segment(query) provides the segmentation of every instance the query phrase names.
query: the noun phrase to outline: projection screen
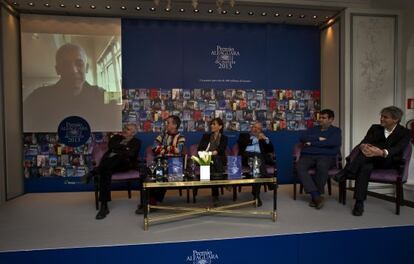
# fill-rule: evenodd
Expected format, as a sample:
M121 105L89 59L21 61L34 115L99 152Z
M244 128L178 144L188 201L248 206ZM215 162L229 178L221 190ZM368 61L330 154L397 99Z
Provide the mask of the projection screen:
M88 122L92 131L120 131L122 126L121 110L122 106L122 73L121 30L120 19L26 15L22 14L21 19L22 78L23 126L24 132L56 132L59 124L63 119L69 116L80 116Z

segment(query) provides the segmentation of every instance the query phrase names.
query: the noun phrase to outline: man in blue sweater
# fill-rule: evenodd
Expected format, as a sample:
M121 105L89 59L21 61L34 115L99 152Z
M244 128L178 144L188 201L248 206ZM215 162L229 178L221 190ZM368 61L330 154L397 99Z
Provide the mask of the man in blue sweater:
M303 144L303 148L301 152L301 156L296 166L298 176L303 185L305 191L311 195L311 199L309 206L321 209L324 204L324 199L322 195L324 192L326 182L328 178L328 170L335 165L336 155L340 152L341 140L341 130L337 127L333 126L332 123L334 120L334 111L327 109L320 111L319 120L320 125L309 129L301 136L300 140ZM316 174L312 178L307 171L311 168L316 168Z

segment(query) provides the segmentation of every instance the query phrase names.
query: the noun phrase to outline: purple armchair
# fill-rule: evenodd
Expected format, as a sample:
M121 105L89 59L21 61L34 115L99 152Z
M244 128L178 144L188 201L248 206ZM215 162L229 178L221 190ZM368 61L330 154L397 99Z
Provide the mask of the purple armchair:
M295 201L296 199L298 178L297 176L296 165L300 158L301 152L303 147L303 143L298 143L294 146L293 151L293 162L294 178L295 176L293 187L293 197ZM328 177L329 175L327 182L328 190L328 194L331 195L332 194L331 179L334 175L338 173L342 168L342 157L340 153L338 153L336 159L336 161L335 166L331 168L328 172ZM316 172L315 168L312 168L308 170L309 175L312 176L316 174ZM300 182L300 188L299 193L303 193L303 186Z
M131 199L131 190L133 182L139 182L141 178L140 177L140 172L137 170L129 170L129 171L114 173L112 176L112 182L126 182L127 184L128 198ZM107 145L106 141L101 143L95 143L93 147L92 154L92 159L94 166L98 166L100 161L107 150ZM96 210L100 209L99 208L99 196L98 198L99 192L99 179L94 179L95 187L95 202Z
M400 206L402 206L404 201L403 194L403 184L407 181L408 175L408 171L411 158L412 150L412 145L410 142L405 149L402 156L402 160L399 169L374 169L371 173L370 177L369 182L384 183L395 185L395 198L391 201L395 201L396 209L396 214L399 215L400 211ZM346 205L346 181L342 181L339 185L339 200L342 204ZM346 159L348 161L352 161L360 151L358 145L352 149L351 153ZM388 196L378 194L377 197L379 198L383 198L386 200L390 200ZM354 180L356 179L348 177L347 180Z

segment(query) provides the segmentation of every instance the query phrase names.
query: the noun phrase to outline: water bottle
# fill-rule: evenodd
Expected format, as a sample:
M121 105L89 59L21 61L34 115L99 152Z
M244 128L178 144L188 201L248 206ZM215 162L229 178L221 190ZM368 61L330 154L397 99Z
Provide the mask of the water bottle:
M256 156L254 156L253 161L253 171L252 175L254 179L255 178L260 177L260 170L261 160Z
M158 159L157 162L155 169L155 173L156 181L163 181L164 175L164 168L161 162L161 159Z

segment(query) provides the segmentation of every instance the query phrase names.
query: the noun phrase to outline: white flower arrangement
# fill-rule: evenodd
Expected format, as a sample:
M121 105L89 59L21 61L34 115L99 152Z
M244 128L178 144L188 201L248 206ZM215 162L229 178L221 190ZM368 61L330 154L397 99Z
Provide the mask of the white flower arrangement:
M212 152L208 151L199 151L198 153L198 157L194 156L191 156L191 159L196 162L201 166L208 166L213 163L212 158Z

